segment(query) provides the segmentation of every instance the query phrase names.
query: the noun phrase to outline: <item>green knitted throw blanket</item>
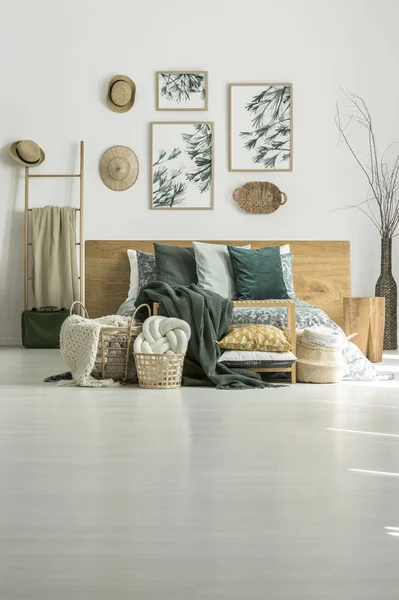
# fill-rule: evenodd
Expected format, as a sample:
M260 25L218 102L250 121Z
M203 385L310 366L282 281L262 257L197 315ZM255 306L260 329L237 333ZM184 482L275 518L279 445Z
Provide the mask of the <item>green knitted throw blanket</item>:
M154 301L160 304L159 314L169 317L174 317L185 320L191 327L191 335L185 361L183 375L183 386L215 386L219 389L231 390L236 389L256 389L268 387L281 387L276 385L263 382L259 374L245 369L230 368L218 361L221 351L216 342L221 339L227 332L232 318L233 304L230 300L195 285L172 287L163 282L156 281L142 288L136 301L136 307L145 302L151 305Z

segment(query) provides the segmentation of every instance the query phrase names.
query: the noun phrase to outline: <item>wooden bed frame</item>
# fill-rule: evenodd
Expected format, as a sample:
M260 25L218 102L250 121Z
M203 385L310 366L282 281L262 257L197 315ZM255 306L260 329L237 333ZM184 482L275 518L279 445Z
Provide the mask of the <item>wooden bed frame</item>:
M252 241L240 240L226 241L204 240L210 243L237 245L251 244L252 249L257 249L262 247L289 244L294 255L293 268L294 283L297 297L322 309L333 320L343 328L344 323L343 298L351 295L350 274L350 243L346 241ZM85 304L90 316L94 318L115 313L120 305L126 300L130 279L130 267L127 253L128 249L139 250L152 253L154 240L142 241L118 241L101 240L97 241L85 241ZM158 242L169 245L192 246L191 241L162 240Z
M262 307L277 308L281 308L286 309L287 315L287 331L289 331L293 355L296 355L296 305L294 301L290 300L267 300L241 301L234 301L234 306L244 308L258 308ZM292 385L296 383L296 363L294 363L288 367L249 368L248 370L263 373L287 373L288 377L290 377ZM159 303L153 303L153 314L155 315L159 314Z

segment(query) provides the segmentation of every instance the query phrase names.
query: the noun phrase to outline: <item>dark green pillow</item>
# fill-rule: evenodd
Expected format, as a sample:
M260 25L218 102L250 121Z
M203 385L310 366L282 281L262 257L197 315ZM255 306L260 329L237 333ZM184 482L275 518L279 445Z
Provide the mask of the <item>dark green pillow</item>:
M268 247L255 250L250 250L236 247L228 246L228 248L234 270L238 295L238 299L248 300L284 299L289 298L284 280L282 266L280 251L280 247Z
M157 279L166 283L172 286L183 285L197 284L198 281L197 276L194 249L190 247L170 246L157 243L154 243Z

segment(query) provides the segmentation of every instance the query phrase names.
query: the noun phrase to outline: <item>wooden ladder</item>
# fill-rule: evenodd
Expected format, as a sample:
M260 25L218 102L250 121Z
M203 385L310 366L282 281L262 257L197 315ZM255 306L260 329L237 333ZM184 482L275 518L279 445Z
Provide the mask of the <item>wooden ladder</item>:
M80 301L84 303L83 290L83 216L84 194L84 142L80 141L80 172L76 174L30 174L30 167L25 167L25 210L24 233L24 309L28 310L29 294L29 283L32 279L32 276L29 276L29 246L33 246L29 241L29 214L32 210L29 206L29 187L30 179L37 178L80 178L80 199L79 208L75 209L80 213L79 226L79 242L76 243L80 250L79 255L79 272L80 294Z

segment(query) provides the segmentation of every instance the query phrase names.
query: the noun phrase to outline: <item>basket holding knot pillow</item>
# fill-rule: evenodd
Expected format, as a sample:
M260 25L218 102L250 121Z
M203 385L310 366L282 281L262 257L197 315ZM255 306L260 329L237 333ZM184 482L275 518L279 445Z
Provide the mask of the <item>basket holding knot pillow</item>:
M181 383L185 354L191 334L191 329L187 322L180 319L161 316L153 316L144 321L142 333L139 334L134 343L134 355L140 387L151 389L169 389L179 387Z
M344 374L345 367L345 363L343 355L343 347L347 339L342 333L335 332L325 327L315 327L297 332L297 377L299 382L308 383L337 383L341 382Z

